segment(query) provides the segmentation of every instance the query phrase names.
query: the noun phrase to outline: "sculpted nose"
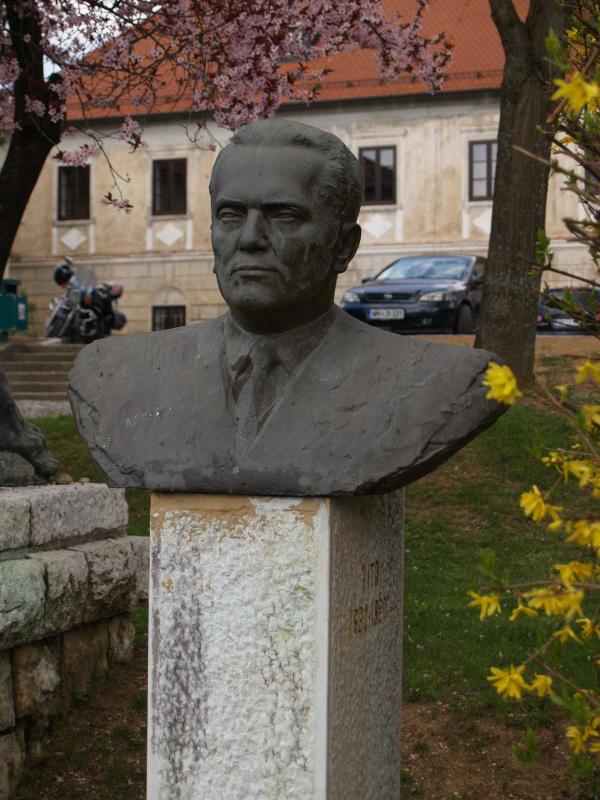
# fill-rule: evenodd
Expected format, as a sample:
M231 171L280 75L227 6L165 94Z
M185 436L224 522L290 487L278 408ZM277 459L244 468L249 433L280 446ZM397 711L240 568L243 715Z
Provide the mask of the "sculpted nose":
M263 250L267 248L268 242L264 221L261 213L255 209L251 209L248 213L240 234L239 245L239 249L245 251L250 251Z

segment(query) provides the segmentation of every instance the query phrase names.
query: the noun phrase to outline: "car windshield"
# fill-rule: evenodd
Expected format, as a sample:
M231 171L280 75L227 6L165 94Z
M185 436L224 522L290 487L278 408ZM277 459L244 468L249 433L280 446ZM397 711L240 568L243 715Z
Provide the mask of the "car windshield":
M430 280L428 279L465 280L470 259L466 257L406 257L398 260L386 268L377 276L377 280L392 279L404 279L409 278Z

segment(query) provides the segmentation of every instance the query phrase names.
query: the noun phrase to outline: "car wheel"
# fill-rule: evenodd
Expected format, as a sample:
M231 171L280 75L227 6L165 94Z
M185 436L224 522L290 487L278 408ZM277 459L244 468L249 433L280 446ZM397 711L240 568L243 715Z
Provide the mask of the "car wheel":
M471 334L474 330L474 317L472 309L467 303L460 306L455 319L455 333L460 334Z

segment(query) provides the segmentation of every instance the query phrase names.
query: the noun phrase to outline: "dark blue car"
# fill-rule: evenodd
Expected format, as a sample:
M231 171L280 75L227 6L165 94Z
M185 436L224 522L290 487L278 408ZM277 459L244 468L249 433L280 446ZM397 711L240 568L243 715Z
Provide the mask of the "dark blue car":
M397 332L414 332L433 331L463 333L473 333L481 301L485 263L485 259L473 256L432 255L403 257L384 268L376 277L363 280L363 285L346 291L342 298L341 307L353 316L367 323Z

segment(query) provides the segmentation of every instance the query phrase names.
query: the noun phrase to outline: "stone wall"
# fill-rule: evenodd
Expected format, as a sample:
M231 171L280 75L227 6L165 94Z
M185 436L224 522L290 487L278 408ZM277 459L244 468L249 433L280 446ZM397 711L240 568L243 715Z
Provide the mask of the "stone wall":
M132 658L134 631L129 609L146 590L147 541L126 536L128 512L123 490L111 489L101 484L74 484L63 486L0 488L0 800L7 800L17 784L27 759L40 756L51 720L107 672L110 664L126 662Z

